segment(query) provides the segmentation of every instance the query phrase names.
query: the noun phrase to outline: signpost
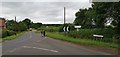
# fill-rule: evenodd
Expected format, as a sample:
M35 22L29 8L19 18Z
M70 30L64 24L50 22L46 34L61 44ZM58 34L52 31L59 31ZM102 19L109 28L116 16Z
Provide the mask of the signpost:
M81 26L74 26L77 30L78 32L80 27L81 29Z

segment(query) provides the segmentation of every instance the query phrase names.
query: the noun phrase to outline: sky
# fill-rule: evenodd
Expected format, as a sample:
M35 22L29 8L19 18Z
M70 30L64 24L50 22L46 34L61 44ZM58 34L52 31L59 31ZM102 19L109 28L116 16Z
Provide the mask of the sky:
M79 11L79 9L82 9L91 7L91 4L93 4L88 1L90 0L82 0L78 2L77 1L77 0L76 1L76 2L72 0L70 1L72 2L68 2L67 0L66 1L62 1L62 0L61 1L51 0L52 1L48 0L44 0L44 2L41 0L42 2L35 1L37 2L30 1L28 2L29 1L25 2L21 1L13 2L15 1L7 2L0 2L1 7L0 8L0 13L3 13L1 14L0 15L0 17L3 17L9 20L11 20L15 18L16 15L17 21L21 21L25 19L26 18L28 18L35 23L40 22L44 24L63 24L64 13L63 8L66 7L66 23L73 23L75 19L75 13Z

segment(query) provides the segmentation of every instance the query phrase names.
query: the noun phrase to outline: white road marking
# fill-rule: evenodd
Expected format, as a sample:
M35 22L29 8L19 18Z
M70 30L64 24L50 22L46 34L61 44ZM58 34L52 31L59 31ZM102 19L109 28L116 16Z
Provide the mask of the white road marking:
M57 53L58 51L50 49L42 48L36 47L24 46L22 47L25 48L29 48L38 49L42 50L49 51Z
M50 51L57 52L59 51L54 50L50 50Z

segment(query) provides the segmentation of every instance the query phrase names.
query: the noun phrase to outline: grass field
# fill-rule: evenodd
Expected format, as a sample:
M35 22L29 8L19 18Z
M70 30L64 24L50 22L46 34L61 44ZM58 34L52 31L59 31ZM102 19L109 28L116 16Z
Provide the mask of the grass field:
M57 39L66 41L79 44L82 45L94 46L105 47L110 48L114 48L114 49L118 48L118 45L116 44L107 43L93 40L87 39L79 39L66 36L63 35L55 32L46 32L46 35L49 37Z

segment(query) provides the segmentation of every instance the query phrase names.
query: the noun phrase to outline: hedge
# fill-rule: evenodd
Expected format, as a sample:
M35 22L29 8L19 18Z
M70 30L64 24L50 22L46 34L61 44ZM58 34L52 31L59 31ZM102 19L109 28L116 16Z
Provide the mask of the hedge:
M105 37L100 41L109 42L117 42L116 35L116 34L115 30L111 29L79 29L81 30L77 31L76 30L68 32L67 35L71 37L77 38L81 38L82 40L82 38L87 39L96 39L92 36L95 34L102 35Z
M2 30L2 38L13 35L16 33L14 31L6 30Z

